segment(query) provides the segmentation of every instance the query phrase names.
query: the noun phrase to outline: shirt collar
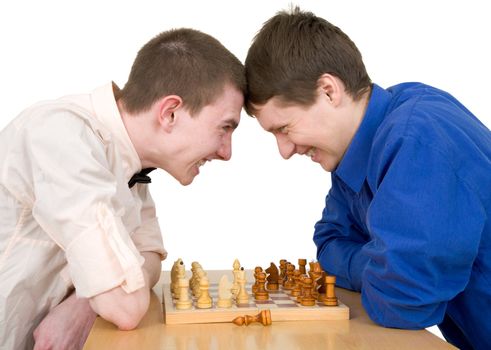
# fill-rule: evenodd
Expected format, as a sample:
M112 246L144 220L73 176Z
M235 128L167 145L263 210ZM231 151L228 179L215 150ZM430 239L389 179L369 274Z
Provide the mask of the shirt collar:
M356 193L360 191L366 176L368 163L374 136L378 128L385 116L386 110L391 98L391 94L376 84L373 84L371 95L363 120L340 163L334 173L339 177Z
M125 172L125 176L129 179L135 173L140 171L142 167L139 157L132 143L125 127L115 99L115 92L119 90L119 89L115 83L111 82L92 91L91 98L96 118L100 121L110 130L111 136L110 136L114 141L118 150L122 157L122 165Z

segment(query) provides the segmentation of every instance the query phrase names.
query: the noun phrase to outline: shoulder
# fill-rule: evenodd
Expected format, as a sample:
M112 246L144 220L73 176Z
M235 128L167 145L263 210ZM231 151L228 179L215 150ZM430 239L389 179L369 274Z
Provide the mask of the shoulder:
M447 153L459 147L460 143L470 135L477 133L482 133L486 129L476 117L452 95L442 90L420 83L404 83L387 89L392 93L392 98L383 121L377 131L375 141L380 146L387 144L401 143L409 139L415 140L419 144L438 149L442 152Z
M24 110L9 126L10 132L15 133L18 140L35 140L41 138L56 140L90 137L92 135L100 141L103 141L105 133L104 127L93 115L89 110L79 105L69 101L59 100L52 100L37 103Z

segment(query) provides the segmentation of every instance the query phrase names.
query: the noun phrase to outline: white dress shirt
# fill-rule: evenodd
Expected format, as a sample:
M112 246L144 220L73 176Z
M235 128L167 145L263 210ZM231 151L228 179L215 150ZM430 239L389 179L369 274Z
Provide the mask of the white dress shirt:
M141 266L144 260L140 252L147 251L158 252L164 260L166 255L153 201L148 190L148 185L137 184L130 189L127 184L132 175L141 170L141 162L128 136L115 101L112 83L108 84L88 94L65 97L57 100L39 103L25 110L0 133L0 349L20 349L32 346L32 332L49 310L61 302L74 285L78 297L91 297L119 286L129 293L145 286Z

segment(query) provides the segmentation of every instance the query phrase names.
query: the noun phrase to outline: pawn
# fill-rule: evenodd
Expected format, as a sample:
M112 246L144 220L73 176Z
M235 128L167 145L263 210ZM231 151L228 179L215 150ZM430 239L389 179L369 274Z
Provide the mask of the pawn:
M281 259L280 262L280 269L279 284L283 285L285 280L286 274L286 268L287 260L285 259Z
M272 323L271 314L269 309L265 309L267 310L263 310L258 314L254 316L247 315L238 317L233 320L232 322L237 325L241 326L245 324L246 326L250 324L251 323L256 322L260 323L265 326L273 324Z
M192 302L190 298L189 297L189 281L185 278L180 278L177 283L178 289L178 299L176 302L176 309L183 310L190 309L192 306Z
M295 283L293 277L295 267L293 264L289 263L287 265L286 274L286 278L283 286L285 290L289 290L293 289Z
M255 294L254 292L254 296L256 300L268 300L269 298L269 294L266 290L265 287L266 279L266 275L263 271L258 274L258 280L257 278L258 286L256 292Z
M292 288L290 293L292 297L298 297L300 294L301 296L301 284L300 279L301 275L302 275L300 270L296 269L294 272L293 278L294 280L294 287Z
M325 277L326 289L326 294L324 300L324 304L328 306L337 306L338 304L338 299L335 294L335 287L336 277L334 276L329 275Z
M207 277L203 276L200 280L200 284L199 287L200 291L200 295L197 300L196 305L197 308L203 309L207 308L211 308L212 304L212 299L209 293L209 282Z
M316 300L312 295L312 286L313 282L311 277L306 277L303 282L302 295L300 303L303 306L314 306L316 301Z
M297 303L301 303L302 297L303 297L305 288L304 287L304 282L307 277L308 279L308 275L304 274L306 275L300 275L298 282L299 283L300 293L297 295L296 300Z
M258 266L257 266L254 271L255 283L252 285L251 290L253 294L256 292L258 283L257 282L257 278L259 273L263 271L262 267Z

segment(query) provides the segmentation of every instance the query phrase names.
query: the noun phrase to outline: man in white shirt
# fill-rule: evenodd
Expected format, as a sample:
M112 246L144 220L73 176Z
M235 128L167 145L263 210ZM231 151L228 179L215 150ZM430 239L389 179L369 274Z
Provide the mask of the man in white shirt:
M191 29L179 29L162 33L151 40L139 51L126 84L121 91L113 82L99 88L90 94L69 96L56 100L39 103L25 110L0 133L0 349L82 347L97 314L124 330L134 329L148 309L150 290L160 277L161 262L166 256L153 202L145 182L149 182L148 171L153 168L162 168L184 185L190 184L203 164L214 159L229 160L231 156L231 137L240 120L245 88L244 70L240 61L216 40L208 35ZM132 175L143 170L136 178Z

